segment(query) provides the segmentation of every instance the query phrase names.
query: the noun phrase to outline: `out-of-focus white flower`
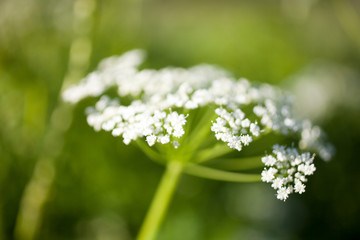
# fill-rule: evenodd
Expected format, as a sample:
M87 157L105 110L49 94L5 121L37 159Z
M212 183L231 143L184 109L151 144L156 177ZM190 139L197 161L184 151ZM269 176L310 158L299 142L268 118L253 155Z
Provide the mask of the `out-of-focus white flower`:
M320 122L332 116L340 108L345 108L360 111L360 98L359 94L360 88L359 75L356 70L331 62L317 61L306 67L296 74L290 77L287 82L295 97L294 105L295 112L298 112L301 116L305 116L313 121Z

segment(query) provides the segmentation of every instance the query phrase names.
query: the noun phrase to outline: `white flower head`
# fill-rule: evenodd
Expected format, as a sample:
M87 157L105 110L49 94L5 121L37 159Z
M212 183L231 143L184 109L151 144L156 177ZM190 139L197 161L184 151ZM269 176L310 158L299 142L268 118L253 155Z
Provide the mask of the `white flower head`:
M217 67L203 64L188 69L178 68L165 68L158 70L148 69L138 70L139 65L144 61L145 53L141 50L134 50L119 56L111 57L102 61L97 70L86 77L78 84L71 86L63 92L63 99L68 102L75 103L88 96L102 96L91 111L87 111L89 124L96 130L111 131L114 136L123 136L125 143L144 137L150 146L154 143L148 136L156 136L156 142L164 144L176 141L184 135L187 115L183 111L208 106L213 106L218 117L211 127L217 139L223 141L230 147L239 151L245 146L250 145L266 128L284 133L297 132L303 137L299 144L302 149L315 148L327 159L333 155L317 142L317 129L310 131L308 125L299 123L291 116L291 99L276 88L266 84L252 87L248 80L244 79L237 80L231 77L229 73ZM117 88L119 97L129 96L135 100L128 105L123 105L116 99L111 99L104 94L108 89L113 87ZM257 118L253 119L246 116L243 107L254 104L253 112Z
M262 173L262 181L272 183L272 187L277 190L277 198L281 200L286 200L290 194L294 191L301 194L305 191L305 187L304 183L307 182L306 176L312 175L316 169L313 163L314 156L309 153L305 153L299 154L295 148L287 148L284 146L274 145L272 155L268 155L262 158L262 160L266 167L264 169ZM270 175L269 172L273 173L275 174Z
M102 130L111 132L114 137L122 137L124 143L128 144L135 140L142 139L151 147L157 144L167 144L175 151L179 151L184 143L189 143L182 138L197 134L185 132L204 128L213 134L212 142L221 141L230 148L241 152L245 147L256 146L257 139L270 132L275 132L282 135L294 134L300 138L298 148L302 150L313 150L326 160L330 159L334 152L332 147L324 141L322 130L308 121L298 121L292 114L292 101L288 94L275 87L265 84L252 85L247 79L235 79L227 72L217 67L203 64L188 69L169 67L157 70L151 69L139 70L139 66L143 62L145 54L140 50L134 50L119 56L111 57L102 61L97 70L87 76L78 84L69 87L62 94L64 100L71 103L76 103L87 97L101 97L95 105L86 110L88 124L98 131ZM313 162L314 156L309 153L299 154L295 147L289 149L284 146L274 145L272 153L262 158L265 168L261 174L262 181L271 183L273 188L277 190L277 197L285 201L292 192L303 193L305 188L306 177L313 174L315 170ZM114 100L105 94L111 88L117 89L118 96ZM199 112L204 111L213 113L199 116ZM188 123L203 125L199 127L187 126ZM195 142L195 147L202 145Z

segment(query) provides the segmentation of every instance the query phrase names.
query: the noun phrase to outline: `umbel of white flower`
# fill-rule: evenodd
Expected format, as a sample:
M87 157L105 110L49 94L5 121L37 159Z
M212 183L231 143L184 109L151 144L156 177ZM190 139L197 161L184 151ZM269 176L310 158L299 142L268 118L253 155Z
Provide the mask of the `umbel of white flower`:
M200 65L187 69L170 67L157 70L151 69L139 70L139 65L143 62L145 54L140 50L133 50L122 55L103 60L99 65L98 69L86 77L78 84L71 86L63 92L63 100L74 104L89 96L100 98L94 107L90 107L86 110L88 124L93 127L96 131L103 130L111 132L114 137L122 136L124 144L143 139L151 147L158 145L171 145L174 152L179 151L182 147L192 154L202 146L207 144L195 141L207 141L196 133L209 131L213 132L213 140L224 143L231 149L239 151L255 142L259 138L271 132L286 136L296 136L298 140L290 147L274 145L272 153L261 158L265 166L261 175L264 182L272 183L272 187L277 190L277 197L282 200L286 199L290 193L296 192L302 194L305 190L306 176L313 174L315 167L313 163L314 155L307 152L301 154L297 151L313 151L326 161L332 157L333 151L332 146L324 141L324 137L320 127L312 125L310 121L294 119L291 108L291 98L276 87L265 84L251 85L247 79L235 79L227 72L215 66L207 65ZM118 98L112 99L106 95L107 90L117 88ZM166 151L170 151L167 146ZM159 147L160 151L164 149Z
M268 155L262 158L262 162L264 163L266 167L262 172L262 181L272 183L272 187L277 190L277 195L278 199L282 200L286 200L289 194L293 192L296 192L300 194L305 191L305 186L304 184L307 180L306 176L312 175L316 169L313 163L314 156L307 152L300 155L295 148L286 148L285 146L273 145L273 155Z

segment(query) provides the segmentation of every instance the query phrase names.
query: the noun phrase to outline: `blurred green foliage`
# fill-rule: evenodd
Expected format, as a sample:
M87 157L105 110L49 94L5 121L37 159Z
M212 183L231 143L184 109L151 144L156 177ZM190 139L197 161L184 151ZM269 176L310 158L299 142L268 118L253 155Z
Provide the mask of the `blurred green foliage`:
M171 65L186 67L203 62L216 64L232 71L235 75L258 81L289 86L302 79L303 70L314 62L323 61L327 67L324 71L338 69L336 79L323 83L330 85L338 81L342 89L341 94L331 95L328 99L337 98L336 105L332 105L333 111L324 118L318 118L337 149L336 159L328 163L317 161L317 172L310 180L306 193L300 196L293 196L285 203L276 200L272 189L265 184L246 184L224 183L183 176L159 236L160 240L175 239L200 240L247 239L356 239L360 237L360 121L359 71L360 63L360 6L358 1L352 0L237 1L233 0L217 1L107 0L97 1L91 33L93 49L87 72L91 72L102 58L122 53L133 48L144 48L149 54L147 66L160 67ZM71 112L72 117L52 113L61 102L59 96L63 80L68 69L69 53L73 37L73 0L1 0L0 5L0 239L14 239L15 227L24 191L34 173L34 167L44 153L58 151L54 164L56 172L42 215L42 221L35 239L125 239L134 239L164 168L150 161L135 146L124 146L121 141L103 132L96 133L87 125L83 110L91 99L84 101ZM69 121L69 129L49 145L47 136L51 133L52 116L65 124ZM316 83L316 75L311 71L306 74ZM353 94L350 99L346 95L350 90ZM33 198L36 202L36 194L42 194L35 191Z

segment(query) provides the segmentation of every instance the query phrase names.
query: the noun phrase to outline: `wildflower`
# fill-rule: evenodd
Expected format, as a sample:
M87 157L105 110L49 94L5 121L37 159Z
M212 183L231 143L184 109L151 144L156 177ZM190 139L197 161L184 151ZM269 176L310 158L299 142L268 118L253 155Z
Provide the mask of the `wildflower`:
M94 107L89 107L86 111L88 124L97 131L102 130L110 132L116 137L122 136L124 144L129 144L133 141L141 139L150 147L159 144L170 145L174 151L180 151L186 149L185 155L194 155L194 151L199 150L200 143L193 143L194 147L184 146L184 137L189 135L186 131L196 131L191 136L202 133L200 129L213 133L214 138L235 151L242 151L244 147L255 146L254 142L269 132L275 132L285 136L291 134L299 137L299 142L290 148L274 144L272 154L264 156L262 160L265 166L261 174L261 180L270 183L277 192L277 199L286 200L291 193L296 192L302 194L305 190L305 183L308 176L313 174L315 170L313 162L314 156L308 152L299 153L297 149L304 151L315 151L325 160L330 159L333 154L333 147L326 143L322 131L318 126L314 126L307 120L297 120L292 114L291 97L275 87L265 84L254 86L246 79L234 79L231 74L217 67L203 64L187 69L170 67L157 70L149 69L138 70L146 54L140 50L133 50L121 56L111 57L102 61L97 70L86 77L78 84L71 86L63 92L63 99L74 104L89 96L101 97ZM106 95L106 91L111 88L117 89L118 98L112 99ZM200 120L196 118L196 113L204 109L213 114L200 116ZM202 126L196 127L188 126L190 119L200 121L191 124L197 124ZM124 97L131 100L129 104L122 104Z

